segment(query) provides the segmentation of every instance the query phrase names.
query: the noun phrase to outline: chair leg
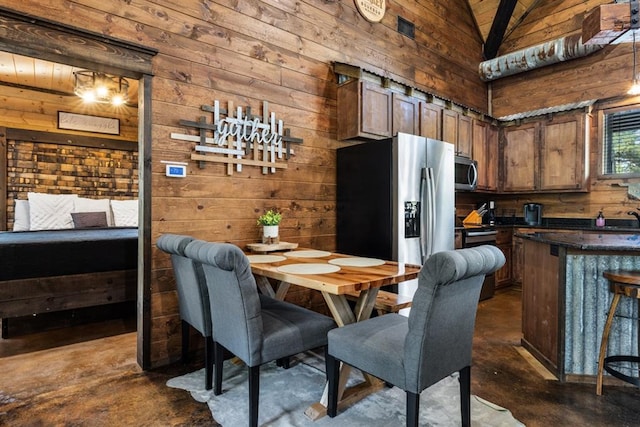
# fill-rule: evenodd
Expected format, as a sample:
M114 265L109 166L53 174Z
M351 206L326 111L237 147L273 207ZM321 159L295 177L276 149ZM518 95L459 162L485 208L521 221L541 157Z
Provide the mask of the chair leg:
M276 365L285 369L289 369L290 367L290 357L285 357L276 360Z
M182 319L182 363L188 363L189 357L189 345L190 327L189 323Z
M420 394L406 391L406 427L419 427L419 414Z
M224 347L218 343L214 341L214 354L215 372L214 395L220 395L222 391L222 369L223 361Z
M337 414L338 387L339 383L339 360L330 355L329 355L328 350L325 354L326 368L326 373L328 381L328 399L327 416L334 418Z
M250 427L257 427L258 425L259 392L259 382L260 366L255 366L253 367L248 367L249 371L249 397L250 401L249 404L249 423Z
M459 371L460 394L462 427L470 427L471 423L470 408L471 401L470 400L470 366L467 366Z
M609 335L617 307L621 297L621 294L614 294L609 310L605 324L602 336L599 353L598 366L597 370L596 393L598 396L602 395L603 383L603 378L604 360L606 355Z
M213 373L216 356L215 346L212 338L212 336L205 337L205 367L206 379L205 386L206 390L211 390L212 388Z

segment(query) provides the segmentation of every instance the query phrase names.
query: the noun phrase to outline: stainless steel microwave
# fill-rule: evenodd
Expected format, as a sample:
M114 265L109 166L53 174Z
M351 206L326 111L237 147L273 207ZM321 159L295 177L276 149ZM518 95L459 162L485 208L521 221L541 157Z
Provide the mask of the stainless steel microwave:
M455 156L455 190L471 191L475 190L477 186L478 171L477 170L477 162L469 158L461 156Z

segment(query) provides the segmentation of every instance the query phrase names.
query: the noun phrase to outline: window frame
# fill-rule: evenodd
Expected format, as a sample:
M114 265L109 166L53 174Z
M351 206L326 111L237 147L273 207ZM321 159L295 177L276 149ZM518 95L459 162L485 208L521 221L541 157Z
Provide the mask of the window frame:
M612 174L604 174L604 167L605 134L606 130L605 125L605 115L622 111L633 110L640 110L640 103L636 102L629 104L620 104L601 107L598 111L598 149L597 153L598 157L597 162L597 175L598 179L609 180L635 178L640 178L640 172L636 173Z

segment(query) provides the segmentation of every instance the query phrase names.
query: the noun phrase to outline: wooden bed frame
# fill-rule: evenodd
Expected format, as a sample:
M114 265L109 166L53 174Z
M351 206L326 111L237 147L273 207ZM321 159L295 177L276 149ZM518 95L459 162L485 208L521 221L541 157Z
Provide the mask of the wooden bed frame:
M7 319L50 312L137 300L137 270L138 228L102 228L98 229L73 229L42 231L0 232L0 317L2 321L2 338L8 337Z

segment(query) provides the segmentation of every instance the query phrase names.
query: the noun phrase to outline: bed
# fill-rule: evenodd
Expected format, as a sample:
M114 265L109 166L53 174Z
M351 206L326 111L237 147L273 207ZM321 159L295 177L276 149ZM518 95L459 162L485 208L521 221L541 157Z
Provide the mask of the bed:
M137 253L138 227L106 227L108 228L47 230L35 231L0 232L0 317L2 321L2 337L6 339L8 332L6 319L49 312L136 300L137 291Z

